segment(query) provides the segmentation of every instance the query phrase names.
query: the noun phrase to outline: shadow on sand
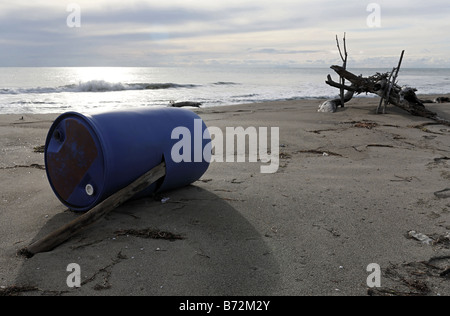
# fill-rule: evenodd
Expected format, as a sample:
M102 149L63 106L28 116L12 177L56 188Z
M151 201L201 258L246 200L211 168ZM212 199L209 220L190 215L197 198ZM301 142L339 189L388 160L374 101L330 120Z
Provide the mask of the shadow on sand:
M171 198L165 203L152 199L144 199L130 202L117 209L101 221L86 229L70 240L51 252L37 255L25 261L16 280L16 285L37 287L37 291L27 293L33 295L210 295L270 295L279 281L279 268L272 251L266 244L262 235L235 209L216 195L196 186L190 186L183 189L166 193L164 197ZM171 241L162 239L155 239L119 233L130 230L159 230L181 236L182 240ZM38 240L71 220L77 215L70 212L64 212L52 218L34 239ZM67 285L67 280L72 271L65 271L70 263L77 263L81 269L81 288L70 289Z

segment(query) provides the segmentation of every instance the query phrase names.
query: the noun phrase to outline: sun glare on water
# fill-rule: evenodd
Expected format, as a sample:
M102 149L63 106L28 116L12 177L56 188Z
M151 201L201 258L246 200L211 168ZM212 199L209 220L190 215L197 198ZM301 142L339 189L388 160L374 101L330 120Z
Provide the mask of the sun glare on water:
M94 81L103 81L111 83L127 83L133 81L133 76L129 68L109 67L88 67L84 68L77 68L75 76L79 82L76 83L82 83Z

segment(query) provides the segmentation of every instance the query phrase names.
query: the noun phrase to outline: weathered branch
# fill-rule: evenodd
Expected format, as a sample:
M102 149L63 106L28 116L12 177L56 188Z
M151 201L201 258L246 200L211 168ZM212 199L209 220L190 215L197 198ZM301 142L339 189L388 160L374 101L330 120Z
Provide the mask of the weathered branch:
M348 55L346 41L346 33L344 33L343 41L344 47L344 54L343 54L341 49L339 40L337 34L336 37L337 47L341 58L343 62L343 69L345 70L347 67ZM345 100L345 78L341 77L340 79L340 83L342 87L340 89L340 95L341 101L340 103L343 108L344 106L346 101Z
M396 83L397 79L404 56L405 52L405 50L403 50L401 56L398 66L395 71L395 75L393 77L387 93L387 95L386 102L389 103L389 98L393 88ZM391 75L392 77L392 72Z
M328 75L328 80L325 82L329 85L333 87L340 88L338 89L343 89L348 91L357 92L356 88L353 86L347 86L336 82L332 79L331 75Z
M336 37L337 47L341 58L344 63L347 61L348 53L347 55L346 46L346 35L344 32L344 36L343 40L344 44L344 48L345 58L344 56L341 49L339 40L337 34Z
M88 226L96 222L125 202L158 180L165 176L166 172L165 163L162 163L151 170L123 189L113 195L89 211L68 224L64 226L40 240L30 245L26 248L21 250L20 253L28 257L31 257L38 253L51 251L52 250Z
M387 105L391 102L389 100L393 88L396 83L399 72L401 67L405 52L403 49L400 59L399 63L397 68L394 68L390 75L388 82L389 84L388 88L386 92L386 95L381 98L381 101L376 113L380 113L381 107L383 101L384 99L384 105L383 114L387 113L386 112Z
M390 93L392 89L392 85L389 89L389 92L386 92L381 99L379 105L377 109L377 114L380 114L382 105L383 105L383 100L384 102L383 114L386 114L387 104L388 106L388 100L390 96ZM388 82L391 82L393 75L395 71L395 69L394 67L389 77Z
M336 65L329 67L334 70L339 76L344 78L351 82L353 84L360 84L362 79L363 81L364 79L364 78L360 76L357 76L343 68L343 67Z

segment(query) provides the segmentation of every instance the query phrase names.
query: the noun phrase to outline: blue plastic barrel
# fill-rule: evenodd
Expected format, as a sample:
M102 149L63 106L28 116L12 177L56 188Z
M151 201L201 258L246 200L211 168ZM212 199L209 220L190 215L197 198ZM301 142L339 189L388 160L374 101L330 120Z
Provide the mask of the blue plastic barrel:
M166 176L142 192L138 197L186 186L200 179L209 167L209 158L204 155L199 156L199 151L207 152L211 141L205 124L198 115L189 110L176 108L159 108L155 109L141 109L111 112L89 115L84 115L73 112L66 113L58 117L49 130L45 148L45 160L47 175L53 191L63 204L75 211L88 211L107 198L128 185L164 161L166 165ZM191 141L191 159L184 159L180 162L172 159L172 148L179 148L180 140ZM190 132L190 140L181 134L173 137L173 131L178 128ZM190 152L183 153L186 147L181 147L180 153L185 154Z

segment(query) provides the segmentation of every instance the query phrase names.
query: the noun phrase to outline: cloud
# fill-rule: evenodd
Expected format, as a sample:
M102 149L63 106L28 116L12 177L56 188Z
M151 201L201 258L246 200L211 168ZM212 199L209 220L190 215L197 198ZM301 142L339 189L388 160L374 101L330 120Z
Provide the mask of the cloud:
M267 48L263 48L261 49L249 49L250 54L251 53L260 54L282 54L280 55L289 54L311 54L320 53L324 51L316 50L287 50L283 49Z
M368 14L367 7L370 1L351 0L343 2L331 0L283 0L273 1L263 0L229 1L183 0L131 0L126 2L117 0L77 1L81 8L81 28L69 28L66 24L68 3L55 0L3 0L0 4L0 65L54 66L79 65L144 66L190 64L204 64L210 61L226 64L259 63L295 65L315 65L332 61L339 62L334 37L347 31L349 51L353 62L359 65L372 65L378 61L384 64L398 58L401 50L406 49L409 60L424 66L438 65L436 60L450 66L450 38L448 18L450 11L447 1L436 0L424 2L419 0L377 1L381 8L382 28L369 28L366 22Z

